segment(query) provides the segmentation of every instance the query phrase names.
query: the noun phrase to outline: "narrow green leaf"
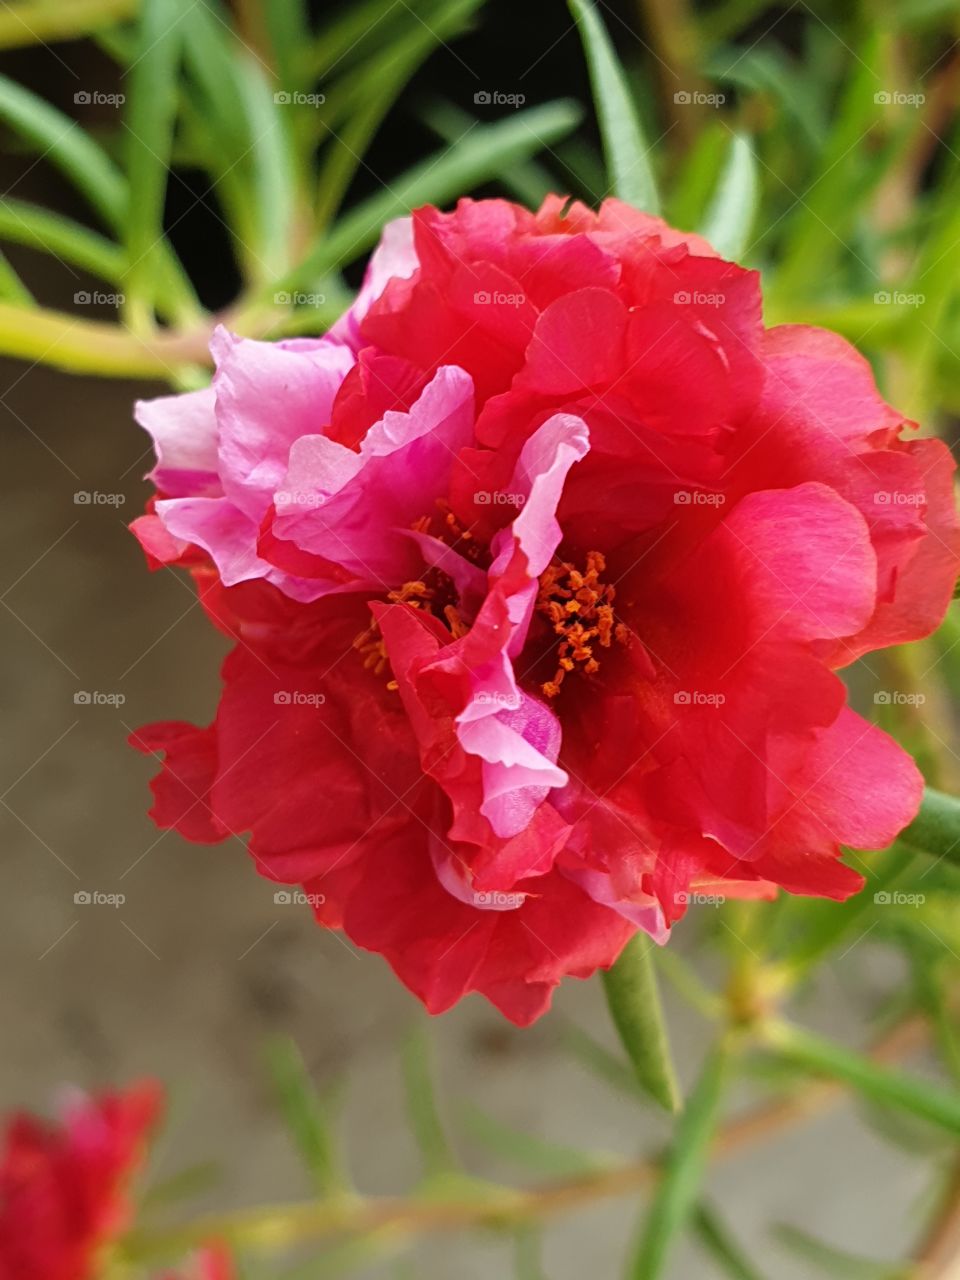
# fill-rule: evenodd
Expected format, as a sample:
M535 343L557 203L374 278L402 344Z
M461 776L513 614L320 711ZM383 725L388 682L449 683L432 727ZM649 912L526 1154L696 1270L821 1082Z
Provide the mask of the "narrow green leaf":
M359 67L346 87L338 85L337 96L349 95L353 104L340 133L331 137L318 183L317 220L320 227L325 227L332 220L377 129L415 70L438 45L454 38L466 27L482 0L443 0L426 15L427 21L410 11L411 27L372 59Z
M851 261L863 271L873 274L876 267L864 261L852 246L856 238L856 223L863 218L865 203L887 172L898 145L882 131L884 109L876 100L876 86L883 81L882 43L875 35L864 41L856 62L845 79L842 96L832 116L830 137L816 159L817 179L794 205L784 221L784 240L773 281L777 294L791 301L814 294L825 273ZM876 147L865 148L861 141L873 129L878 135ZM811 273L810 264L816 262L818 271Z
M444 1131L437 1107L430 1069L430 1046L425 1032L419 1026L408 1037L403 1047L402 1061L408 1113L416 1142L422 1156L426 1177L441 1177L456 1168L456 1162Z
M712 120L701 127L686 154L679 160L673 173L670 191L665 197L665 218L674 226L685 229L697 227L703 220L715 192L728 152L730 137L730 129L718 120Z
M305 87L306 56L312 37L308 21L308 6L301 0L272 0L260 6L273 57L276 83L289 91L299 90Z
M869 927L864 918L877 909L877 894L887 893L904 875L915 859L915 854L898 844L889 850L873 855L865 872L868 882L862 891L843 902L792 899L784 902L778 932L780 937L791 937L791 925L797 937L785 949L785 963L795 975L810 971L856 929L865 936Z
M515 1130L471 1104L464 1109L462 1115L464 1127L468 1134L493 1153L537 1172L557 1177L576 1177L594 1173L612 1163L612 1156L607 1158Z
M253 276L256 264L251 255L259 239L260 211L250 192L258 187L250 173L254 139L241 67L248 54L233 34L227 15L215 0L206 0L190 9L184 21L184 58L188 74L181 111L183 141L195 149L198 164L212 176L233 242L234 253L244 276Z
M668 1111L679 1110L680 1101L651 955L654 944L644 934L637 934L627 945L612 968L602 973L603 984L612 1018L625 1049L633 1065L638 1081L652 1098Z
M617 1092L631 1099L647 1099L647 1093L640 1085L631 1064L627 1063L620 1055L613 1053L597 1040L575 1025L569 1025L563 1030L562 1044L587 1070Z
M861 1257L827 1244L791 1225L784 1224L775 1228L775 1234L779 1241L796 1256L808 1264L815 1266L820 1273L842 1280L906 1280L912 1269L905 1265L894 1265Z
M353 4L344 7L318 33L309 52L308 75L312 81L322 80L343 64L366 57L372 42L381 47L389 44L393 34L393 23L401 21L405 15L402 7L395 0L357 0Z
M163 211L177 102L177 82L186 0L143 0L140 13L138 58L128 72L125 116L128 176L131 193L125 218L124 237L128 260L127 286L131 318L142 324L152 312L155 299L156 246L163 240Z
M273 279L288 268L292 243L297 181L296 159L291 145L292 133L282 114L288 108L275 101L273 91L261 68L251 57L241 57L239 83L250 124L251 140L249 158L251 178L246 198L252 197L257 211L255 244L250 252L257 280Z
M0 76L0 118L36 149L43 158L57 167L84 196L106 225L118 233L123 231L127 212L129 188L124 176L100 145L74 121L35 95L4 76ZM162 276L167 305L163 310L189 320L200 316L195 296L178 260L165 242L154 249Z
M77 188L111 228L121 227L126 207L126 185L120 172L101 147L74 121L32 93L4 76L0 76L0 118L41 153L45 160L55 165Z
M751 142L745 135L737 134L732 137L728 159L720 178L717 190L700 232L723 257L738 260L750 243L751 232L759 194L756 160Z
M210 159L225 166L238 164L250 144L249 123L240 88L237 52L240 47L227 22L227 15L211 0L189 10L184 20L184 59L189 72L190 88L199 91L199 101L210 142L215 149Z
M298 1048L291 1038L278 1038L267 1045L267 1063L286 1122L318 1193L322 1196L331 1196L342 1192L348 1187L348 1181L340 1166L336 1153L336 1144L325 1105L317 1094Z
M955 1085L960 1086L960 1027L949 1003L949 987L944 972L944 965L931 956L931 950L942 950L943 944L936 932L937 915L933 914L929 924L924 926L927 937L919 942L915 939L907 938L907 951L910 956L918 1003L930 1019L935 1032L941 1058ZM957 917L956 906L951 901L950 912L953 922Z
M68 3L58 0L15 0L5 5L0 14L0 49L52 43L87 36L102 26L118 22L132 15L137 8L137 0L72 0Z
M900 840L914 849L960 864L960 799L928 787L924 792L920 810L916 818L901 834Z
M699 1242L721 1271L732 1280L763 1280L761 1273L755 1268L717 1213L707 1203L701 1203L694 1212L693 1227Z
M591 0L569 0L570 9L579 28L585 50L607 164L614 193L623 200L646 212L658 214L660 206L656 183L648 157L649 152L638 115L614 48Z
M514 114L498 123L477 127L454 151L445 147L390 183L391 187L361 202L340 219L334 229L319 239L299 265L273 287L279 289L300 287L302 283L355 260L375 243L385 222L427 202L442 204L483 182L495 179L504 168L529 157L571 131L580 120L580 111L576 103L560 100Z
M906 413L919 421L925 421L937 408L937 372L950 354L942 335L951 314L956 314L960 268L960 176L955 169L934 188L929 229L924 237L907 290L923 301L914 310L914 321L904 329L898 351L903 357L909 376L899 402Z
M544 1280L541 1259L542 1236L540 1232L531 1227L518 1229L514 1237L514 1280Z
M719 1117L720 1104L728 1066L728 1049L722 1042L709 1055L677 1125L674 1141L666 1157L663 1173L649 1208L639 1248L630 1273L632 1280L657 1280L662 1276L671 1248L688 1224L694 1212L711 1144Z
M0 252L0 298L7 302L26 307L32 307L36 304L33 297L5 256Z
M548 169L536 161L531 160L514 165L500 176L504 186L529 208L536 209L547 194L556 189L557 183ZM446 100L438 99L426 103L419 115L429 127L451 147L458 145L461 139L477 126L477 118Z
M883 1141L916 1159L925 1159L934 1164L947 1161L956 1148L956 1141L951 1134L906 1111L864 1100L862 1104L862 1116L864 1121Z
M119 66L128 67L136 58L136 34L131 27L106 27L92 33L92 41L111 59ZM135 13L140 0L136 0L131 7Z
M122 277L125 259L121 250L108 239L61 215L31 204L8 197L0 205L0 239L46 253L111 283L118 283Z
M689 960L684 958L676 948L663 947L657 949L654 955L655 966L682 998L706 1018L715 1019L725 1016L726 1008L724 998L711 990L705 985Z
M788 1059L812 1071L844 1082L872 1101L882 1105L898 1107L960 1135L960 1091L951 1091L926 1080L921 1080L875 1063L864 1056L798 1027L783 1022L772 1022L764 1026L765 1037L769 1045Z
M744 50L733 45L718 49L707 61L705 69L707 75L721 82L735 85L743 92L768 94L780 105L795 141L819 151L823 144L827 120L821 94L814 93L805 72L806 68L768 42L763 42L755 47Z

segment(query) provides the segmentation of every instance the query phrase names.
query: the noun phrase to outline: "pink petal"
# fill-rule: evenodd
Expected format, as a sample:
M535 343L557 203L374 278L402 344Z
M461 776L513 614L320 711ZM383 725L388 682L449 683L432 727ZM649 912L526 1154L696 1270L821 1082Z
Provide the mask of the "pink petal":
M210 387L197 391L135 402L135 419L152 437L157 460L154 468L147 476L161 493L173 497L197 495L213 495L219 492L218 465L218 432L214 409L216 396Z
M390 411L366 434L358 453L320 435L305 435L290 450L289 468L277 488L276 535L290 540L304 550L321 555L354 573L359 581L394 586L417 575L422 564L415 542L408 536L411 524L436 510L435 497L445 491L455 455L471 438L473 419L473 390L471 378L457 367L441 367L408 412Z
M220 435L220 472L225 495L258 524L286 474L291 447L301 436L322 432L329 423L334 398L355 357L345 345L327 339L307 342L271 343L235 337L221 326L215 332L210 346L218 366L213 382Z

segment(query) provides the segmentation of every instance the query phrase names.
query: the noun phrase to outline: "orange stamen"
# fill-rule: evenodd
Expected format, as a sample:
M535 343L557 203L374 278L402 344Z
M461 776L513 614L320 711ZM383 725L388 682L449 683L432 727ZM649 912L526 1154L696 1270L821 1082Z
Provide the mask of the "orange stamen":
M585 572L566 562L554 561L541 576L537 608L547 619L560 639L557 652L557 669L552 679L540 686L547 697L556 698L567 674L579 668L587 675L600 670L594 647L609 648L614 639L625 645L629 638L628 628L615 620L613 605L616 593L614 586L600 581L607 565L601 552L592 551L587 554Z

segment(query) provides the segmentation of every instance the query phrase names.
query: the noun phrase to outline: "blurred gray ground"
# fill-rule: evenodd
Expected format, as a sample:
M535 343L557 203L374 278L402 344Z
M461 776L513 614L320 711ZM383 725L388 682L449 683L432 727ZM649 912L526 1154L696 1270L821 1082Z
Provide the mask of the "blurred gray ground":
M272 886L257 876L239 841L202 849L155 830L146 815L152 763L124 745L129 729L157 717L208 721L215 708L223 643L203 617L186 582L168 571L150 576L125 526L147 495L145 437L131 422L130 401L151 389L83 380L7 364L0 373L4 544L2 603L4 717L0 949L0 1019L7 1049L0 1063L0 1105L44 1108L64 1081L92 1085L154 1073L172 1088L172 1116L156 1156L158 1176L211 1157L223 1164L223 1183L199 1203L226 1207L300 1195L307 1189L265 1086L261 1046L270 1032L294 1035L319 1083L346 1078L346 1144L354 1174L369 1192L397 1192L411 1182L417 1163L402 1115L396 1044L419 1009L381 961L314 927L308 909L274 904ZM925 1165L877 1138L846 1105L787 1135L716 1166L709 1188L768 1276L788 1280L808 1277L770 1237L769 1223L787 1220L848 1249L891 1258L912 1238ZM448 1116L467 1100L510 1124L565 1144L632 1155L663 1130L657 1119L614 1096L558 1048L561 1018L571 1019L611 1042L598 986L569 982L550 1016L528 1032L516 1032L476 997L433 1025ZM602 1204L551 1226L544 1258L548 1280L617 1277L638 1206L618 1201ZM895 978L867 942L826 975L802 1015L823 1030L857 1043L865 1037L867 1011ZM490 1237L430 1241L418 1250L411 1274L431 1280L509 1275L508 1252ZM677 1053L686 1080L696 1068L703 1030L694 1015L670 1006ZM693 1250L677 1257L673 1280L712 1274ZM74 903L79 891L126 895L121 907ZM124 505L75 504L76 491L124 495ZM508 1177L516 1175L465 1143L475 1168ZM122 706L75 703L79 691L124 695Z

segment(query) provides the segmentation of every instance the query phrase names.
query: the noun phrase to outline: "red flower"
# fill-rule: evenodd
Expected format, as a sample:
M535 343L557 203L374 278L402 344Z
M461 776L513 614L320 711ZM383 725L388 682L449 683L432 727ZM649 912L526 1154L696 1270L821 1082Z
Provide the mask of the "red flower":
M152 561L190 566L211 619L238 642L225 665L223 701L209 729L174 722L142 729L135 744L167 758L155 785L155 821L200 842L248 832L250 852L269 879L304 886L319 921L384 956L434 1013L479 990L519 1024L542 1014L559 979L609 965L638 926L660 941L697 895L801 893L846 898L863 879L839 860L840 846L883 848L916 813L922 779L897 744L849 710L836 669L875 648L928 634L946 611L960 558L950 455L940 441L900 439L907 423L879 397L866 361L836 335L804 327L763 328L758 275L719 259L704 242L611 200L596 214L553 196L536 215L502 201L463 201L451 215L427 208L388 228L357 303L326 338L271 345L217 335L213 389L139 407L157 443L159 503L136 527Z
M147 1081L123 1091L91 1097L78 1093L67 1098L61 1123L54 1126L27 1114L17 1114L8 1121L0 1164L0 1280L85 1280L96 1275L100 1252L127 1227L130 1214L128 1183L141 1164L148 1135L163 1105L160 1087Z

